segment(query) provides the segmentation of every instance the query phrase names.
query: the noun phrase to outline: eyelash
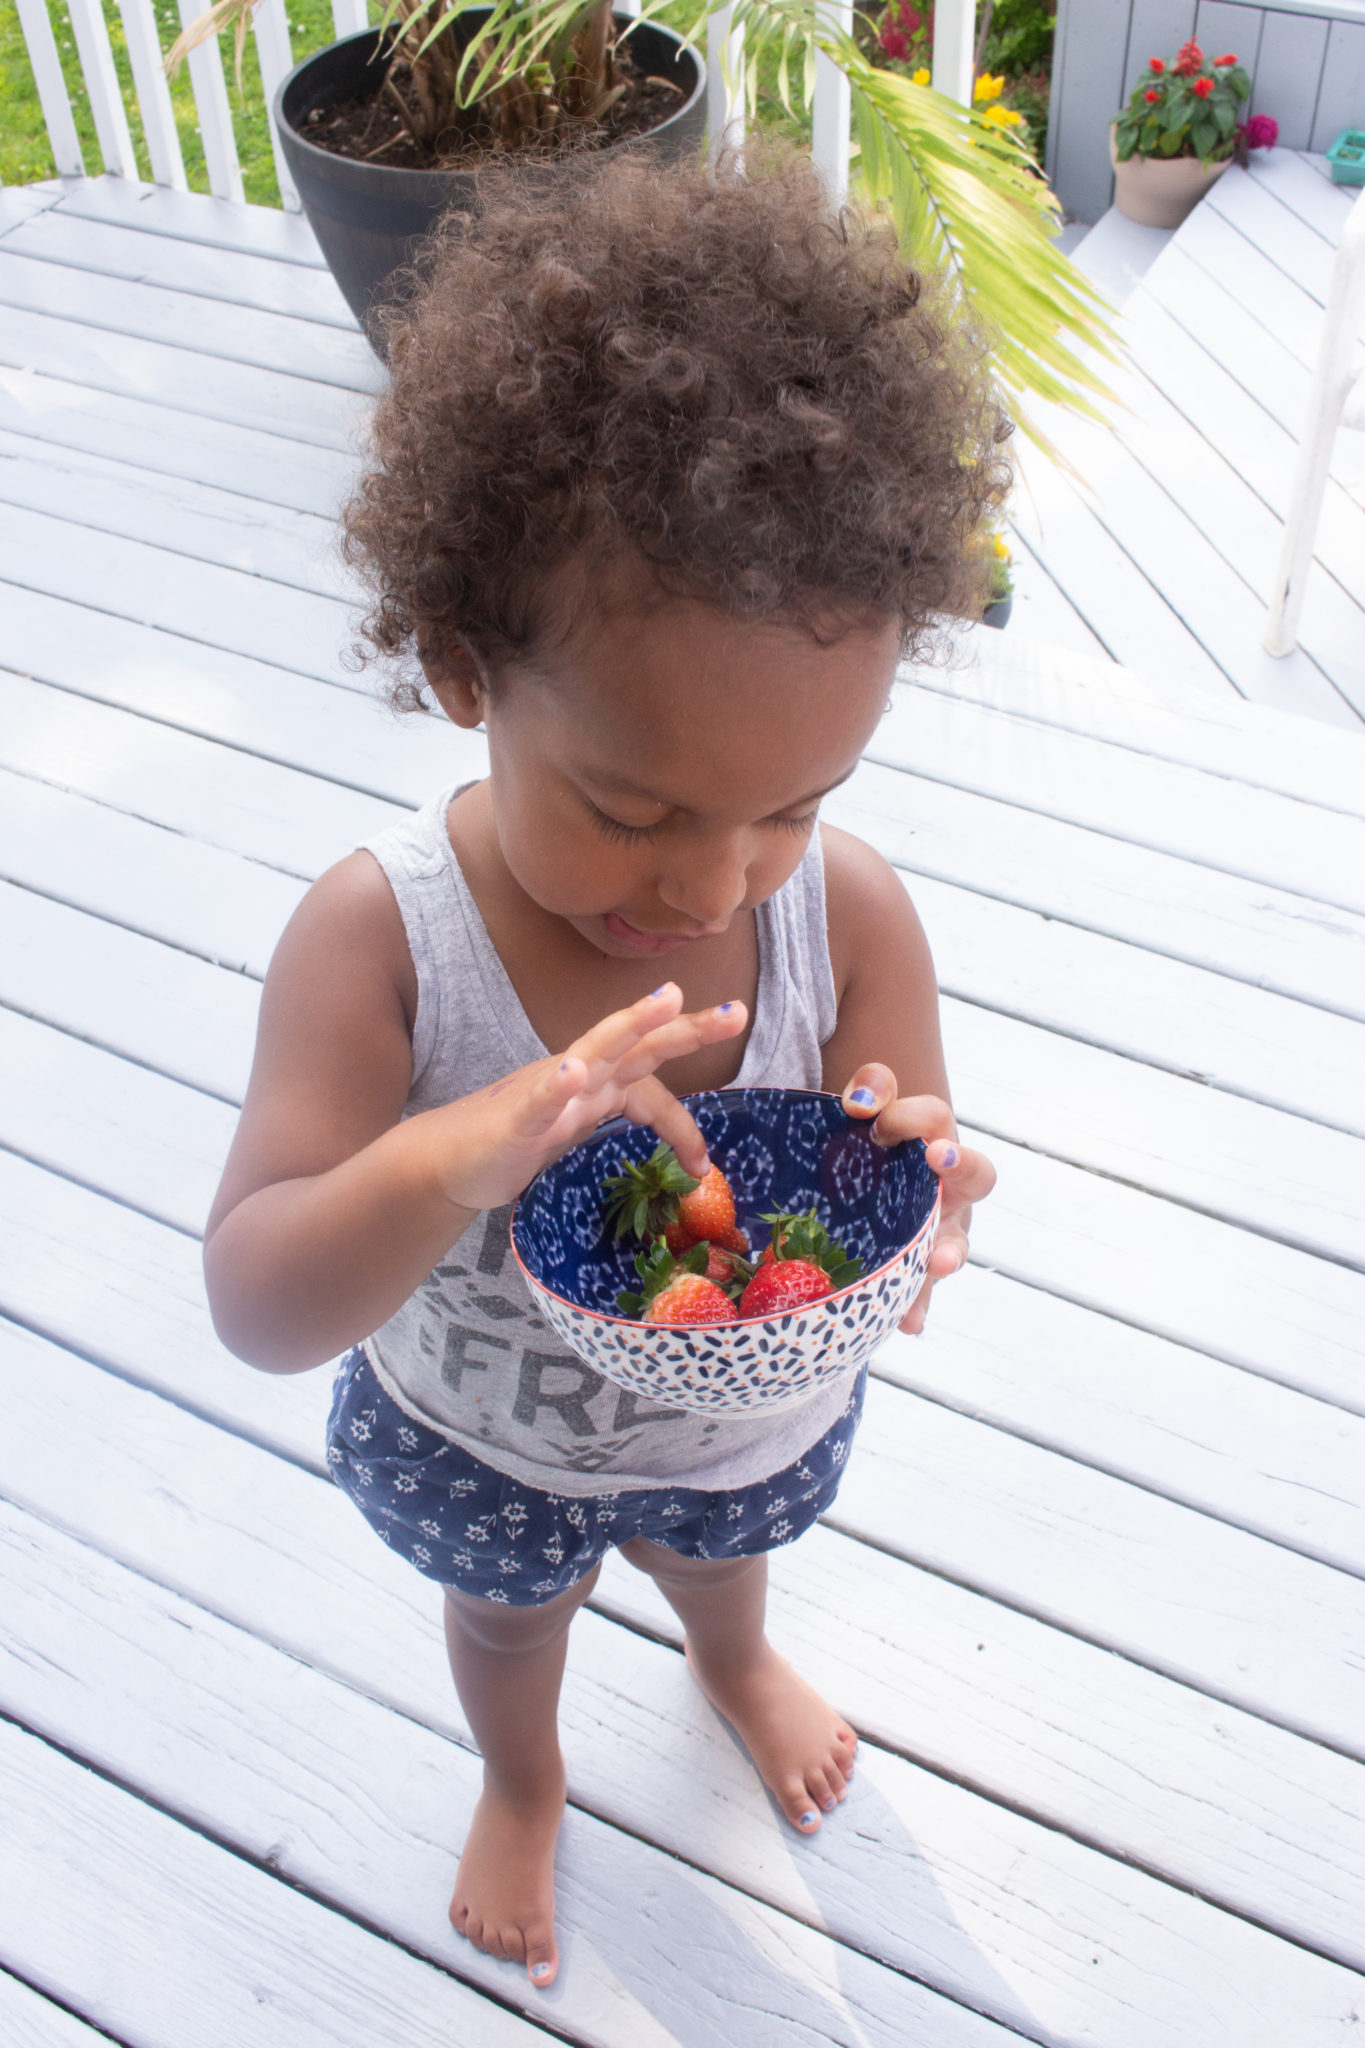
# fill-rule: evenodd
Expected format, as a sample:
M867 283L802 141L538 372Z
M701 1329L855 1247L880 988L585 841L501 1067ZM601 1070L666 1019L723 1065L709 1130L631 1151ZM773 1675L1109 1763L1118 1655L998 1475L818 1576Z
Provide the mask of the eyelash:
M634 845L652 839L659 827L634 827L610 816L589 801L587 805L594 828L608 842L624 846ZM775 828L795 833L804 833L812 827L818 815L818 805L799 817L776 817L769 821Z

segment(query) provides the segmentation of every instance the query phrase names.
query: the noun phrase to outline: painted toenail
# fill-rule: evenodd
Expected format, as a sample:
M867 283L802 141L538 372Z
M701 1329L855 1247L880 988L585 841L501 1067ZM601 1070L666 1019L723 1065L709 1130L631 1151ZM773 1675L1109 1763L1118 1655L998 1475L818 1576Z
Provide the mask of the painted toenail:
M832 1797L824 1803L826 1811L833 1811L838 1802L836 1798Z
M539 1980L549 1976L552 1966L547 1961L532 1966L530 1974L533 1979Z
M817 1823L819 1816L813 1809L805 1813L799 1818L798 1825L807 1828Z

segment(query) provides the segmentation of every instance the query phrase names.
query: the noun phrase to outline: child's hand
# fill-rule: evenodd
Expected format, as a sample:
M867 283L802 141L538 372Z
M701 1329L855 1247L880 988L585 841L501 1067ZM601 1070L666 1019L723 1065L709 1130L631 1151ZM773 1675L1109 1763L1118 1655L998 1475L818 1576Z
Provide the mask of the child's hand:
M925 1140L928 1162L943 1184L940 1222L924 1285L899 1326L915 1335L923 1330L933 1284L959 1270L967 1260L971 1204L989 1195L996 1181L995 1169L985 1154L958 1146L956 1125L949 1104L935 1096L897 1098L895 1076L884 1065L866 1064L850 1080L841 1099L850 1116L877 1119L873 1136L888 1144L917 1137Z
M700 1177L710 1168L704 1138L691 1115L657 1077L657 1066L738 1034L747 1022L746 1006L737 1002L681 1015L682 993L676 984L669 984L593 1026L562 1055L544 1059L440 1110L429 1112L433 1172L448 1201L473 1212L500 1206L516 1198L540 1170L589 1134L605 1118L622 1113L635 1123L651 1125L673 1148L686 1170Z

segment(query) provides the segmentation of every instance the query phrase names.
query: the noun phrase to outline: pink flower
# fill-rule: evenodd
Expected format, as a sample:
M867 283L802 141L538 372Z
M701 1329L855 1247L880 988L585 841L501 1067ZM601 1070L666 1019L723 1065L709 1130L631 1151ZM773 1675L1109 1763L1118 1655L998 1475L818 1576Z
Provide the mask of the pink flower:
M1191 89L1194 95L1202 99L1208 98L1215 91L1215 85L1212 79L1205 77L1196 79Z
M1278 139L1278 122L1272 117L1265 114L1258 114L1250 117L1243 130L1244 140L1249 148L1273 147Z
M1174 74L1178 76L1193 76L1201 70L1204 62L1202 49L1192 37L1181 47L1173 68Z
M888 58L894 61L904 61L908 59L910 48L907 37L901 28L888 23L880 31L879 40L881 49Z

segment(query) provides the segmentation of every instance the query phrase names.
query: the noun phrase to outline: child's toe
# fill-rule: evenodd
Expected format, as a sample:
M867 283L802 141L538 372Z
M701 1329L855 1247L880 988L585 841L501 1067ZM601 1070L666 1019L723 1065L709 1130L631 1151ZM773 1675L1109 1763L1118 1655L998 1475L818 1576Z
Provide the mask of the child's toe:
M532 1928L526 1932L526 1957L528 1976L537 1989L547 1989L557 1975L558 1957L553 1935L548 1930Z

